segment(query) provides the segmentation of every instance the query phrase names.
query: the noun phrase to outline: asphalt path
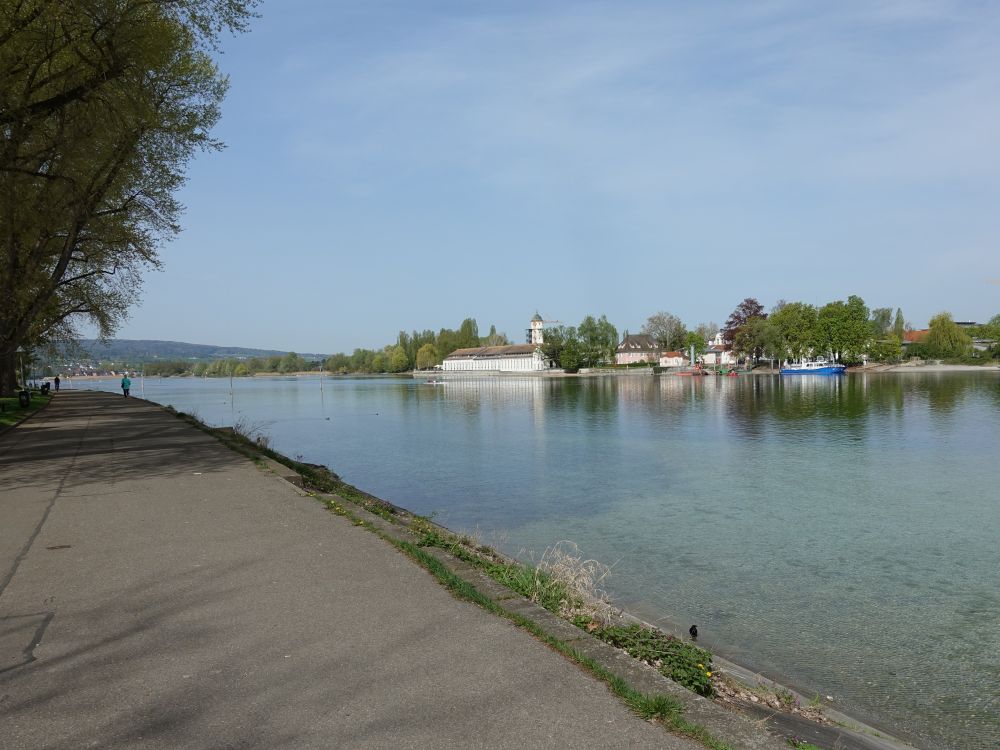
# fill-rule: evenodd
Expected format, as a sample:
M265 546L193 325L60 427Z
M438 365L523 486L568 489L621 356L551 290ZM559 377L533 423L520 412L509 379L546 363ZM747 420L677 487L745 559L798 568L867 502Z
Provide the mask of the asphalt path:
M48 408L0 437L0 745L6 750L25 748L583 748L699 748L634 715L600 682L506 620L451 596L426 572L387 544L153 404L112 394L78 391L58 393Z

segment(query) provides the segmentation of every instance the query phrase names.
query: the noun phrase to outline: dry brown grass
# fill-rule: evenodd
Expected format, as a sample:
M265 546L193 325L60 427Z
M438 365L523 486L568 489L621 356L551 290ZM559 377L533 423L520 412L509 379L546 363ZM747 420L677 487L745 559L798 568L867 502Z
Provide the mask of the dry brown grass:
M609 596L602 584L611 576L611 567L597 560L585 557L575 542L563 540L545 550L536 567L536 571L545 575L565 588L568 594L561 603L563 616L571 618L583 615L603 625L609 625L621 616L621 612L611 604Z

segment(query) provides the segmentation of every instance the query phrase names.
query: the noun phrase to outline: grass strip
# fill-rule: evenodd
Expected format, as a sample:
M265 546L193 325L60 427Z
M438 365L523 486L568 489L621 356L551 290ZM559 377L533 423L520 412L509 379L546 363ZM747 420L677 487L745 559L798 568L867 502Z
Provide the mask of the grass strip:
M17 396L7 397L0 397L0 429L15 425L31 414L36 412L48 404L53 396L46 396L37 391L32 391L29 407L21 407Z

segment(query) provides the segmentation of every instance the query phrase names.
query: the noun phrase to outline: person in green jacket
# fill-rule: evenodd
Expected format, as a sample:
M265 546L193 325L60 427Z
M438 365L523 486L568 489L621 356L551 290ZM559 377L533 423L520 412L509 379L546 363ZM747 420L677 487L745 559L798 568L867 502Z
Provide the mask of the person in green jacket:
M131 384L130 380L126 374L121 381L121 387L123 391L124 397L128 397Z

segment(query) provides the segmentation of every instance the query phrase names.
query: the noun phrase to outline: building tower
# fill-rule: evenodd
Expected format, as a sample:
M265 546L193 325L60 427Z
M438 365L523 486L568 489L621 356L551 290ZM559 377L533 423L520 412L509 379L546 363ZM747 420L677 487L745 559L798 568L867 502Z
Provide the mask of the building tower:
M530 322L530 326L527 330L527 343L539 346L544 343L543 334L544 321L537 311Z

